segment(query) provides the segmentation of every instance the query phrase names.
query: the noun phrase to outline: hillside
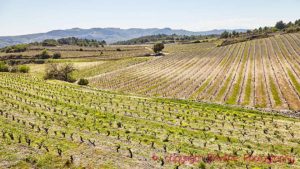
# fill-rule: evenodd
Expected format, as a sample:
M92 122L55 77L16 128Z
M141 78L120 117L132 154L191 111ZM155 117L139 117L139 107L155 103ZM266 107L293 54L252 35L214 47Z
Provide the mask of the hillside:
M207 39L214 38L218 37L218 35L200 35L196 36L194 35L190 36L182 35L171 34L173 35L157 34L159 35L154 35L144 36L137 38L132 39L125 41L119 41L115 43L112 44L115 45L135 45L148 44L152 44L161 42L166 44L169 43L199 43L205 41L207 41Z
M0 36L0 48L6 46L24 43L40 42L46 39L57 39L69 37L73 37L85 39L95 39L99 41L105 40L107 43L111 43L119 41L122 41L149 35L165 34L168 35L176 34L179 35L202 35L217 34L221 34L225 30L215 30L199 32L195 32L183 30L176 30L168 28L161 29L155 28L144 29L134 28L130 29L108 28L96 28L88 29L72 28L74 29L58 30L54 30L49 32L25 35L15 36ZM236 30L245 32L247 30L241 29Z
M257 111L252 111L196 102L140 97L96 90L89 87L81 87L77 85L54 81L46 81L31 75L0 73L0 124L1 128L0 147L0 168L121 168L177 168L187 168L200 166L218 168L226 166L230 168L260 167L265 168L272 167L286 168L299 167L299 149L298 143L299 139L300 121L296 119L267 114ZM183 159L179 161L172 158L188 157L197 159ZM275 160L271 163L259 161L271 159ZM226 161L226 156L230 155L233 159ZM252 157L261 157L253 161ZM279 157L281 161L273 162Z
M151 56L153 45L101 45L102 42L83 40L72 38L64 39L59 41L49 40L45 42L6 48L10 52L0 51L0 68L7 64L11 73L0 73L0 168L150 168L242 168L300 168L299 156L300 122L299 117L300 95L300 33L283 34L280 32L270 37L244 41L217 47L222 40L214 38L197 43L181 43L165 44L164 56ZM70 75L77 80L73 83L44 79L48 66L53 64L71 64L75 69ZM18 66L26 66L30 68L28 73L19 73L15 71ZM82 78L88 79L89 85L80 87L77 82ZM49 57L39 57L45 52ZM61 56L57 58L51 57L58 53ZM149 36L155 40L156 36ZM171 37L167 35L162 38Z
M25 65L30 68L29 73L0 73L0 168L150 168L220 168L224 167L229 168L300 168L299 155L300 126L299 113L284 110L299 110L299 49L300 33L281 35L218 47L218 41L188 44L167 44L164 50L165 56L155 57L146 57L145 54L152 53L152 45L117 45L99 46L95 45L79 46L75 42L70 45L44 46L31 44L25 51L8 53L0 52L0 59L11 67ZM76 70L70 75L77 79L88 78L90 85L86 86L54 80L44 80L47 66L54 63L59 65L72 64ZM41 59L38 56L45 51L51 56L59 52L62 57ZM246 106L278 110L270 112L243 108L239 106Z
M212 102L224 104L228 104L282 110L291 110L300 111L300 52L300 33L277 35L273 37L243 42L221 47L216 47L216 44L209 43L182 45L167 45L165 51L168 55L146 63L131 67L125 70L117 71L102 75L90 78L92 85L104 89L114 90L151 96L159 96Z

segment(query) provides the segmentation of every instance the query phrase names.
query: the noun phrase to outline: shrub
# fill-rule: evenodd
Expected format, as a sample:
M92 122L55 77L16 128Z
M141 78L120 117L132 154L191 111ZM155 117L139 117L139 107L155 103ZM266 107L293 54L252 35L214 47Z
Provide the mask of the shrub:
M28 46L28 44L20 44L16 45L3 48L1 51L8 53L10 53L23 52L27 50Z
M3 62L0 62L0 72L9 72L9 69L8 65Z
M46 63L46 61L42 59L35 59L33 62L33 63L38 64L42 64Z
M57 52L55 53L54 53L52 58L54 59L58 59L61 58L61 53Z
M44 50L42 50L44 51L40 54L36 56L40 59L49 59L51 57L46 49Z
M287 28L286 31L288 33L292 33L300 31L300 27L289 27L291 28Z
M164 48L164 44L162 43L158 43L154 45L153 50L156 54L157 53L161 52Z
M65 81L69 82L73 82L76 80L72 77L72 73L76 70L72 64L68 64L60 65L53 63L52 63L48 65L47 64L46 71L44 79L53 79Z
M20 65L18 68L19 72L24 73L28 73L30 69L29 66L24 65Z
M79 85L88 85L89 83L90 82L86 79L80 79L78 82Z

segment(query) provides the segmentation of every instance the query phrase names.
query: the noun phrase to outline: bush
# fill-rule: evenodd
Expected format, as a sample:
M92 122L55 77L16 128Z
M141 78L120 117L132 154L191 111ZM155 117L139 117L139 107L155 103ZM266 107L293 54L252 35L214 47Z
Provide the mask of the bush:
M61 53L57 52L55 53L54 53L52 58L54 59L58 59L61 58Z
M22 65L18 67L19 72L24 73L28 73L30 69L29 67L25 65Z
M49 59L51 57L46 49L44 50L42 50L44 51L40 54L36 56L40 59Z
M28 46L28 44L20 44L16 45L3 48L1 51L8 53L10 53L23 52L27 50Z
M9 65L3 62L0 62L0 72L9 72L14 73L19 72L24 73L28 73L30 69L29 67L25 65L15 66L7 66Z
M164 44L162 43L158 43L154 45L153 50L156 54L157 53L161 52L164 48Z
M46 71L44 79L53 79L65 81L70 82L72 82L77 81L72 77L72 73L76 70L72 64L68 64L60 65L53 63L52 63L48 65L47 64Z
M42 46L57 46L58 44L58 42L54 39L47 39L42 42Z
M9 72L9 69L8 65L3 62L0 62L0 72Z
M86 79L80 79L78 82L79 85L88 85L89 83L90 82Z
M33 62L33 63L38 64L42 64L46 63L46 61L42 59L35 59Z
M292 33L300 31L300 27L289 27L291 28L287 28L286 31L288 33Z

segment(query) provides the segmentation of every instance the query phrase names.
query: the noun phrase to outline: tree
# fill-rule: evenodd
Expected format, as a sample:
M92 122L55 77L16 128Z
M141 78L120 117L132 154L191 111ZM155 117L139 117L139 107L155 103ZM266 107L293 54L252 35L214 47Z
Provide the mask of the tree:
M155 53L160 53L164 48L164 44L162 43L158 43L154 45L153 50Z
M8 53L11 53L22 52L26 51L29 45L27 44L17 44L19 45L10 46L3 48L1 51Z
M238 32L234 30L232 33L233 37L238 37L239 36L239 32Z
M221 38L228 38L229 36L229 32L225 30L221 35Z
M47 64L45 76L44 78L47 80L48 79L53 79L65 81L69 82L73 82L76 80L72 77L72 73L76 70L72 64L68 64L60 65L53 63L52 63L48 65Z
M295 21L295 25L296 25L300 26L300 19L299 19Z
M283 30L286 26L286 24L282 21L280 21L276 23L275 28L277 28L279 30Z
M42 42L42 46L57 46L58 44L58 42L54 39L47 39Z
M285 26L288 27L293 27L295 25L291 22L290 22Z

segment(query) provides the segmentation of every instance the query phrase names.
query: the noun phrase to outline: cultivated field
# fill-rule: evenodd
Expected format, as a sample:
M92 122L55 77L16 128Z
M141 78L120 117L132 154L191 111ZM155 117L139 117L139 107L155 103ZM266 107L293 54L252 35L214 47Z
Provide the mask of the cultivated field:
M82 47L74 46L46 47L49 54L59 52L62 56L58 59L43 59L41 64L36 64L37 55L43 52L44 47L32 46L27 51L19 53L0 53L0 60L11 61L22 60L31 68L29 74L13 73L0 73L0 168L202 168L296 168L300 168L299 156L300 148L300 126L299 113L283 111L276 114L270 114L257 110L243 109L236 105L281 110L300 110L300 52L300 33L278 35L270 38L254 40L221 47L217 47L219 41L189 44L168 44L164 50L165 56L145 56L150 52L152 46L128 46ZM72 74L76 79L88 78L91 84L84 87L75 84L52 80L44 81L45 66L50 63L72 63L77 70Z
M65 45L61 46L51 47L35 46L31 46L26 52L10 53L0 52L0 59L9 58L13 58L22 57L22 59L31 59L35 58L36 55L40 54L46 49L49 53L51 55L56 52L62 53L61 54L62 58L65 59L91 58L95 58L105 60L109 60L126 58L138 56L142 56L149 51L145 46L113 46L97 47L99 48L93 47L82 47L76 46Z
M290 156L298 159L300 150L299 144L300 140L300 120L253 111L208 104L167 99L148 98L125 95L97 90L89 87L83 87L73 84L55 81L46 81L29 74L0 73L0 124L1 128L0 147L0 168L77 168L81 167L92 168L182 168L199 167L251 168L255 166L278 168L300 168L300 161L287 161L269 164L258 160L248 161L243 159L244 155L254 157L260 155L266 158L272 156ZM163 158L174 153L181 155L201 155L205 156L209 153L221 156L228 153L239 158L235 161L227 162L206 158L193 164L188 163L180 165ZM178 64L182 64L180 59L181 55L178 55ZM203 49L203 55L207 51ZM197 59L196 56L189 59ZM251 68L250 63L247 69Z
M161 96L171 98L176 98L219 103L281 110L285 109L299 111L300 105L300 33L285 34L263 39L259 39L221 47L217 47L212 43L191 44L183 45L168 45L164 51L168 54L163 57L122 70L112 72L90 78L92 85L104 89L115 90L130 93L134 93L151 96Z

